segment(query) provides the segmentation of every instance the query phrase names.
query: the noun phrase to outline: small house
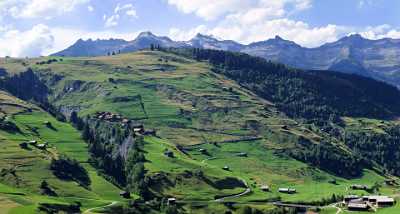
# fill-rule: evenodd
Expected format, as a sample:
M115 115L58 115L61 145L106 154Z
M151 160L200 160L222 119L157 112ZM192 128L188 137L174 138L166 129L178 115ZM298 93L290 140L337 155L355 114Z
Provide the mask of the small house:
M135 128L132 130L136 133L142 133L143 131L143 129L141 128Z
M164 155L170 158L173 158L174 156L173 152L169 150L168 150L164 152Z
M361 198L357 195L348 195L344 197L344 201L345 203L349 203L350 201L359 199Z
M290 188L279 188L278 191L279 192L281 193L292 194L296 193L296 189Z
M269 192L270 190L269 186L267 185L262 185L260 188L261 190L265 192Z
M395 200L393 198L387 197L385 198L381 198L377 200L376 205L379 207L384 207L393 206L395 204Z
M241 152L237 154L237 156L242 157L247 157L247 153L243 152Z
M392 198L391 197L378 195L379 196L367 196L366 198L369 203L375 204L379 207L392 206L395 204L395 200Z
M29 141L29 144L32 145L36 145L37 143L37 141L36 140L33 140Z
M221 169L228 171L230 170L229 166L225 166Z
M206 149L202 148L200 148L199 151L201 153L205 153L206 151Z
M168 198L167 201L168 206L169 205L177 203L176 202L176 198Z
M368 204L364 203L348 203L347 208L348 210L353 211L368 211L369 209L369 208Z
M127 198L131 198L130 193L131 192L125 191L120 191L120 194L119 195L124 198L129 199Z
M351 184L351 189L356 190L366 190L369 188L365 185L353 184L352 186Z

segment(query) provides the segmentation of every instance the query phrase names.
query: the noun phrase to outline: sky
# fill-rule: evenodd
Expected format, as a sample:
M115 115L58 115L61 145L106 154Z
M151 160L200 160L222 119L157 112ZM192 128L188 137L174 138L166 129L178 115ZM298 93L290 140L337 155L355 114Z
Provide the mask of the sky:
M400 38L400 0L0 0L0 56L27 57L46 55L62 50L71 45L78 39L100 39L119 38L132 41L141 31L151 31L157 35L168 36L175 40L188 40L200 33L213 36L217 38L234 40L244 44L270 39L278 35L285 39L291 40L305 47L316 47L324 43L335 41L346 35L357 33L369 39L392 38Z

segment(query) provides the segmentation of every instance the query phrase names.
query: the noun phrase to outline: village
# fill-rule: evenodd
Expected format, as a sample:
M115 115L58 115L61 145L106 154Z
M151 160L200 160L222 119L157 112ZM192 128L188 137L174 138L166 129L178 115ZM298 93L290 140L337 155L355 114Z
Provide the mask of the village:
M123 127L127 127L131 128L134 134L138 135L149 135L156 136L156 130L152 129L145 129L143 124L139 123L136 122L130 119L126 118L119 114L110 112L98 112L95 114L95 118L105 121L114 123L118 123Z

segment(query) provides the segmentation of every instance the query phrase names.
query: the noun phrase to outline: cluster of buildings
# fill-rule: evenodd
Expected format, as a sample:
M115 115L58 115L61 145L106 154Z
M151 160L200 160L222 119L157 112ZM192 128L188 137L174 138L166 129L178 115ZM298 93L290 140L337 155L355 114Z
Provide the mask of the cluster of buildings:
M108 112L98 112L95 114L95 118L105 121L116 123L121 123L122 126L127 126L131 128L135 134L147 135L151 135L155 136L156 135L156 131L152 129L145 129L143 125L144 124L138 124L131 120L122 116L122 115L116 113Z
M97 112L95 115L96 118L98 119L107 121L112 122L121 122L123 124L127 124L131 122L129 119L125 118L119 114L114 113L110 112Z
M363 196L353 195L349 195L344 197L344 202L348 210L353 211L367 211L373 208L385 207L392 206L396 203L395 199L388 196L380 195Z
M24 149L28 149L29 145L37 148L38 149L42 150L46 150L49 144L47 142L41 143L39 143L35 140L30 140L32 141L24 142L20 143L19 146Z

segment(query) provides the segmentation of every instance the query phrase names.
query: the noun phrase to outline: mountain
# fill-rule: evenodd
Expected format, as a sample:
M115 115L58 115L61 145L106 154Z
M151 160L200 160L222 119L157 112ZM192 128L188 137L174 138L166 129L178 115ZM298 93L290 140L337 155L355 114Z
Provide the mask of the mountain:
M73 57L84 56L96 56L107 55L107 53L118 52L119 49L124 46L127 45L128 42L124 40L120 39L99 40L94 40L90 39L85 41L81 39L78 40L78 41L71 46L64 50L54 54L52 55L57 56L69 56Z
M162 47L182 47L186 46L185 43L181 42L176 42L167 37L161 37L157 36L152 33L147 31L148 32L143 32L138 35L134 40L129 42L121 48L121 52L128 52L135 51L147 48L149 48L151 44L155 45L159 45Z
M243 45L231 40L223 40L221 41L211 36L207 36L202 34L197 34L196 36L186 43L190 46L195 48L212 49L224 50L233 51L240 51L243 47Z
M328 71L307 71L293 68L242 53L207 49L187 49L178 48L159 51L144 50L107 56L78 58L50 57L19 59L12 58L0 59L0 68L3 74L0 80L0 135L1 139L0 166L0 204L3 213L88 213L97 212L105 213L272 213L297 213L289 208L278 208L274 202L291 203L319 206L322 213L335 213L331 206L342 201L344 195L381 195L398 196L400 192L397 185L400 173L400 161L392 161L400 156L400 123L396 119L400 114L400 91L392 85L362 76ZM393 207L378 209L377 213L398 213L398 203ZM279 187L297 189L293 195L278 191ZM350 188L354 184L363 184L365 188L357 190ZM147 40L152 35L142 35Z
M364 38L357 34L342 38L334 43L328 43L316 48L304 48L290 41L284 40L278 37L262 42L252 43L240 51L252 55L262 57L266 59L283 63L297 68L317 70L334 70L347 73L354 73L375 78L381 80L400 86L400 40L390 39L370 40Z
M109 40L86 40L88 41L79 40L73 45L63 51L53 54L55 56L98 56L117 51L126 52L135 51L147 48L152 44L159 45L163 47L191 47L209 49L214 49L241 52L256 56L262 57L268 60L283 63L290 66L303 69L316 70L334 70L347 73L353 73L370 77L390 83L400 87L400 40L396 39L387 39L372 40L366 39L357 34L347 36L335 42L325 44L319 47L313 48L305 48L289 40L285 40L278 36L274 38L265 41L255 42L248 45L244 45L231 40L219 40L213 37L200 34L188 41L180 42L174 41L167 37L160 37L155 35L150 32L142 32L137 38L132 41L117 40L113 39Z
M165 47L183 47L188 46L182 42L176 42L167 37L159 37L150 32L141 32L133 41L128 41L120 39L98 40L86 40L79 39L76 43L64 50L56 53L52 54L52 56L70 56L74 57L79 56L100 56L114 53L123 52L128 52L140 50L145 48L149 48L151 44L158 45Z

